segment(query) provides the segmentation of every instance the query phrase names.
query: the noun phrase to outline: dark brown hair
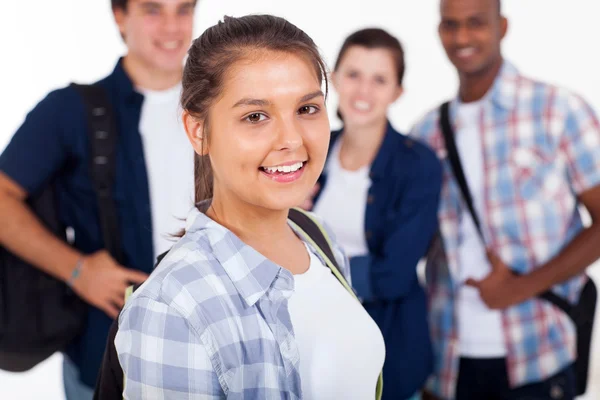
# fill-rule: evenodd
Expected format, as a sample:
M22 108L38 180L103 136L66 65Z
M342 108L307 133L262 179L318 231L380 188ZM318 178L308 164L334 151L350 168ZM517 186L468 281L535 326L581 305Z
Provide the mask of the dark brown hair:
M113 10L116 9L121 9L125 11L127 10L127 6L129 2L129 0L111 0L111 6ZM195 0L194 3L195 5L197 2L197 0Z
M208 29L194 41L189 50L183 73L181 102L183 110L187 111L191 116L204 121L204 140L210 140L210 123L208 119L208 110L222 92L224 77L230 67L240 60L259 55L262 50L275 51L301 55L307 59L313 66L318 80L325 83L325 94L327 95L328 87L326 67L313 40L303 31L283 18L267 15L250 15L238 18L224 16L223 20ZM195 199L196 204L213 197L213 182L212 169L208 157L196 154L194 159Z

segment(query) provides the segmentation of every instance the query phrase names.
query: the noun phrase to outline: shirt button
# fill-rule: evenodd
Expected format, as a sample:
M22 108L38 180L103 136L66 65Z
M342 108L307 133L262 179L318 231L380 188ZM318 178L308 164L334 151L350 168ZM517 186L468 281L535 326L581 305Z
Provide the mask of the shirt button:
M372 238L372 232L370 231L367 231L365 234L367 240L368 238L368 240Z
M372 204L374 201L374 195L369 195L367 198L367 204Z

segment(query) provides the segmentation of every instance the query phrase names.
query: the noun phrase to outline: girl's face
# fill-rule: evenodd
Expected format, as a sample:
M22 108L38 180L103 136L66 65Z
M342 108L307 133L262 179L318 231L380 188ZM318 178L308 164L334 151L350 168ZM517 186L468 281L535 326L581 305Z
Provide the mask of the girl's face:
M397 75L397 69L391 51L386 49L379 48L369 49L365 47L356 45L348 48L333 76L333 84L339 96L339 109L344 119L344 124L358 127L378 124L387 118L387 111L389 107L402 94L402 87L398 84Z
M208 132L203 132L203 123L184 115L188 134L198 154L209 154L214 177L214 201L237 207L249 206L273 210L282 210L299 205L308 195L323 169L329 144L330 130L321 84L311 63L305 57L281 52L263 51L230 67L225 76L221 95L211 107L208 114ZM198 137L208 135L208 140L204 145Z

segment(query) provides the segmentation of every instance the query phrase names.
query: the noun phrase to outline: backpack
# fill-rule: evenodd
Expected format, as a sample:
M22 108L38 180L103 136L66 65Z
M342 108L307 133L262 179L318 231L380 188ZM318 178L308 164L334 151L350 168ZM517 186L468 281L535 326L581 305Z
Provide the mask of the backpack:
M318 221L308 213L300 209L294 208L289 210L289 219L303 236L317 251L324 260L334 275L349 293L358 300L353 290L344 277L335 258L328 235ZM111 326L101 367L97 380L93 400L121 400L124 387L124 378L114 343L118 327L118 317ZM376 388L376 400L381 400L383 385L383 377L380 373ZM139 284L129 288L126 294L126 299L141 285ZM167 253L162 253L157 260L158 264Z
M574 369L576 377L576 395L582 395L586 392L589 374L591 344L597 301L597 289L593 280L588 276L579 298L575 304L549 290L538 295L538 298L548 302L564 312L572 321L576 329L576 337L577 358L574 364ZM460 160L454 138L454 134L449 116L449 103L445 102L440 108L440 125L452 171L459 186L462 197L474 222L481 240L485 243L480 221L474 207L473 202Z
M24 261L0 246L0 369L12 372L27 371L58 351L62 351L83 330L87 313L87 305L63 282ZM86 111L90 149L90 172L97 197L101 228L106 249L117 259L121 258L116 211L112 196L115 168L115 155L117 139L116 126L110 104L104 89L97 85L84 85L70 84L82 98ZM30 194L26 204L49 231L64 241L68 242L66 231L59 218L55 181L51 179L39 192Z

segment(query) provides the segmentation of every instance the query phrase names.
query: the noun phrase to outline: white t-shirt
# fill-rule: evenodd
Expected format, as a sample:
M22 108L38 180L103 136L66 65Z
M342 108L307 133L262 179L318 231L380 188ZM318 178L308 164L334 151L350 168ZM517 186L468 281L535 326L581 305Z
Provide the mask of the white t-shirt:
M344 250L348 257L365 255L369 252L365 236L365 216L368 193L371 183L369 175L370 165L355 171L344 170L340 163L339 156L341 145L341 139L334 144L326 166L327 182L314 208L313 212L321 217L334 233L337 241Z
M193 150L186 136L181 119L179 100L181 84L164 91L153 91L137 88L144 96L139 127L142 139L145 162L148 176L153 232L153 243L155 256L169 249L174 243L173 235L177 234L185 225L185 218L192 207L194 198L193 165Z
M374 400L377 380L383 366L385 357L385 347L383 337L378 327L358 301L350 295L329 269L310 251L310 267L304 274L294 275L295 291L289 300L288 306L300 356L300 375L302 383L303 398L307 400L327 400L334 399L357 400Z
M481 241L474 222L466 205L461 216L460 227L461 241L458 252L459 258L459 275L456 280L459 285L457 304L458 329L461 355L466 357L481 358L504 357L506 352L501 315L500 311L490 310L482 300L477 289L464 285L465 281L470 278L478 280L485 278L492 270L486 255L485 248ZM456 143L467 182L472 196L475 209L478 215L482 215L484 189L483 160L480 125L482 112L482 101L471 103L458 103L458 118Z

